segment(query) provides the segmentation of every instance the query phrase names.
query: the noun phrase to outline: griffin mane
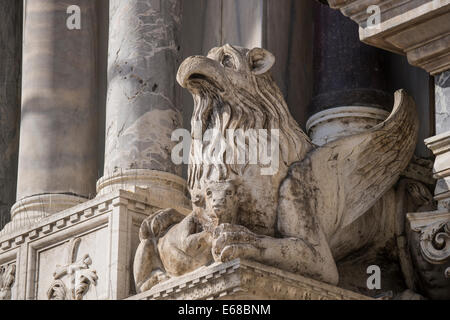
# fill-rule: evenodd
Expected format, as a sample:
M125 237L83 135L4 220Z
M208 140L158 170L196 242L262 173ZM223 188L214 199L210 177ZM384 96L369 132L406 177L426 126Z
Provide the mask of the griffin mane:
M248 157L249 139L246 137L246 160L245 164L227 164L225 160L227 152L223 154L222 164L201 164L203 159L212 159L215 150L213 142L199 142L196 125L201 124L202 128L200 132L204 134L207 129L216 129L225 137L228 129L236 130L240 129L245 132L251 129L266 129L270 136L270 129L279 129L280 162L287 167L293 162L301 160L312 147L310 140L291 115L281 92L270 73L251 77L254 93L241 88L235 88L232 95L224 95L212 83L203 84L201 88L194 96L194 110L192 120L192 139L188 177L188 184L191 189L204 178L210 176L212 172L216 173L216 180L223 180L230 179L230 175L243 176L248 165ZM202 159L197 158L194 152L196 142L203 145ZM233 152L233 157L236 157L239 151L235 139L230 147Z

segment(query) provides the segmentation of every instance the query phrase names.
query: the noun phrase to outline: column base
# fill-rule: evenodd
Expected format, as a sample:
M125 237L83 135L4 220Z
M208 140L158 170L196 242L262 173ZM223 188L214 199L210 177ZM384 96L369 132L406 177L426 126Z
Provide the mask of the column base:
M342 107L337 107L324 110L315 114L308 119L306 126L307 131L314 144L321 146L338 138L365 131L383 121L389 116L389 112L378 108L358 106L344 106Z
M153 202L158 202L163 207L170 207L175 209L180 208L190 208L190 202L186 196L187 192L186 181L182 178L176 175L169 173L160 171L143 169L134 169L130 170L119 171L110 175L106 175L97 181L97 193L99 197L119 190L123 190L141 194L146 191Z
M29 228L43 218L75 206L86 201L86 198L71 195L61 194L45 194L41 195L33 196L22 199L16 202L11 209L11 222L5 225L5 226L0 233L2 235L24 228Z

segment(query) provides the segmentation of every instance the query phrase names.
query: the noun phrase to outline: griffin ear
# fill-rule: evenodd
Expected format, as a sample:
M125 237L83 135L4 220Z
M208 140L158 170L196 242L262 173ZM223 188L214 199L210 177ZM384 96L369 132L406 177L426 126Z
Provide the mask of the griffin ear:
M261 48L255 48L251 50L247 54L249 61L249 65L251 70L253 74L258 75L263 74L267 72L271 69L275 62L275 58L273 54L266 50Z

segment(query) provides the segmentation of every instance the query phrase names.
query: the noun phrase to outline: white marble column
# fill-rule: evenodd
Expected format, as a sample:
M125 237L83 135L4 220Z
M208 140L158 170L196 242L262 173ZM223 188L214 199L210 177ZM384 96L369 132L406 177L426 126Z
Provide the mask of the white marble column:
M180 95L181 91L176 82L177 69L181 61L180 33L182 17L181 0L110 0L110 11L109 53L108 64L108 90L107 94L104 175L97 183L97 190L100 195L120 189L131 190L136 187L150 188L152 194L172 199L176 202L184 197L185 183L181 176L181 166L175 165L171 159L171 152L176 143L171 141L172 132L182 126Z
M73 0L69 1L51 0L24 0L23 64L22 99L17 194L17 201L11 210L12 228L30 225L40 218L78 204L95 195L95 183L97 176L97 155L96 54L96 21L95 0ZM70 16L67 11L70 5L77 5L81 10L81 29L68 29L67 20Z
M439 209L450 210L450 118L450 70L435 76L435 119L436 135L425 140L427 147L430 148L436 157L434 168L434 177L437 181L435 192L435 198L438 202Z
M10 217L10 210L15 200L17 173L17 164L19 137L20 95L21 61L22 33L22 1L0 1L0 231Z

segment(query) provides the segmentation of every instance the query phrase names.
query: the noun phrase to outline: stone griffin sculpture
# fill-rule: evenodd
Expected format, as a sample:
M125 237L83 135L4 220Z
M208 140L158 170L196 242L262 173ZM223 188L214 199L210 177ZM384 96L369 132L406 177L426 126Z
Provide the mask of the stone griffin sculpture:
M360 219L395 183L413 155L418 132L418 122L414 101L403 91L396 92L394 110L384 122L362 133L336 140L322 147L315 146L292 117L280 91L269 72L276 59L270 52L260 48L248 49L227 45L211 50L207 57L195 56L186 59L179 68L177 79L181 86L189 90L193 96L195 104L192 120L193 125L188 184L192 199L192 212L185 216L172 209L161 210L145 220L140 229L140 243L134 260L134 273L137 290L141 292L168 278L185 274L213 262L223 262L238 258L248 259L332 284L337 284L339 277L335 259L349 254L363 247L374 234L368 231L375 224L382 224L384 220L375 216L358 228L354 227ZM274 175L262 175L260 171L264 164L213 164L196 161L194 149L200 144L203 158L211 151L210 142L203 141L201 135L211 127L223 133L228 129L279 129L279 169ZM199 122L202 128L199 134L194 127ZM227 152L237 152L234 144Z

